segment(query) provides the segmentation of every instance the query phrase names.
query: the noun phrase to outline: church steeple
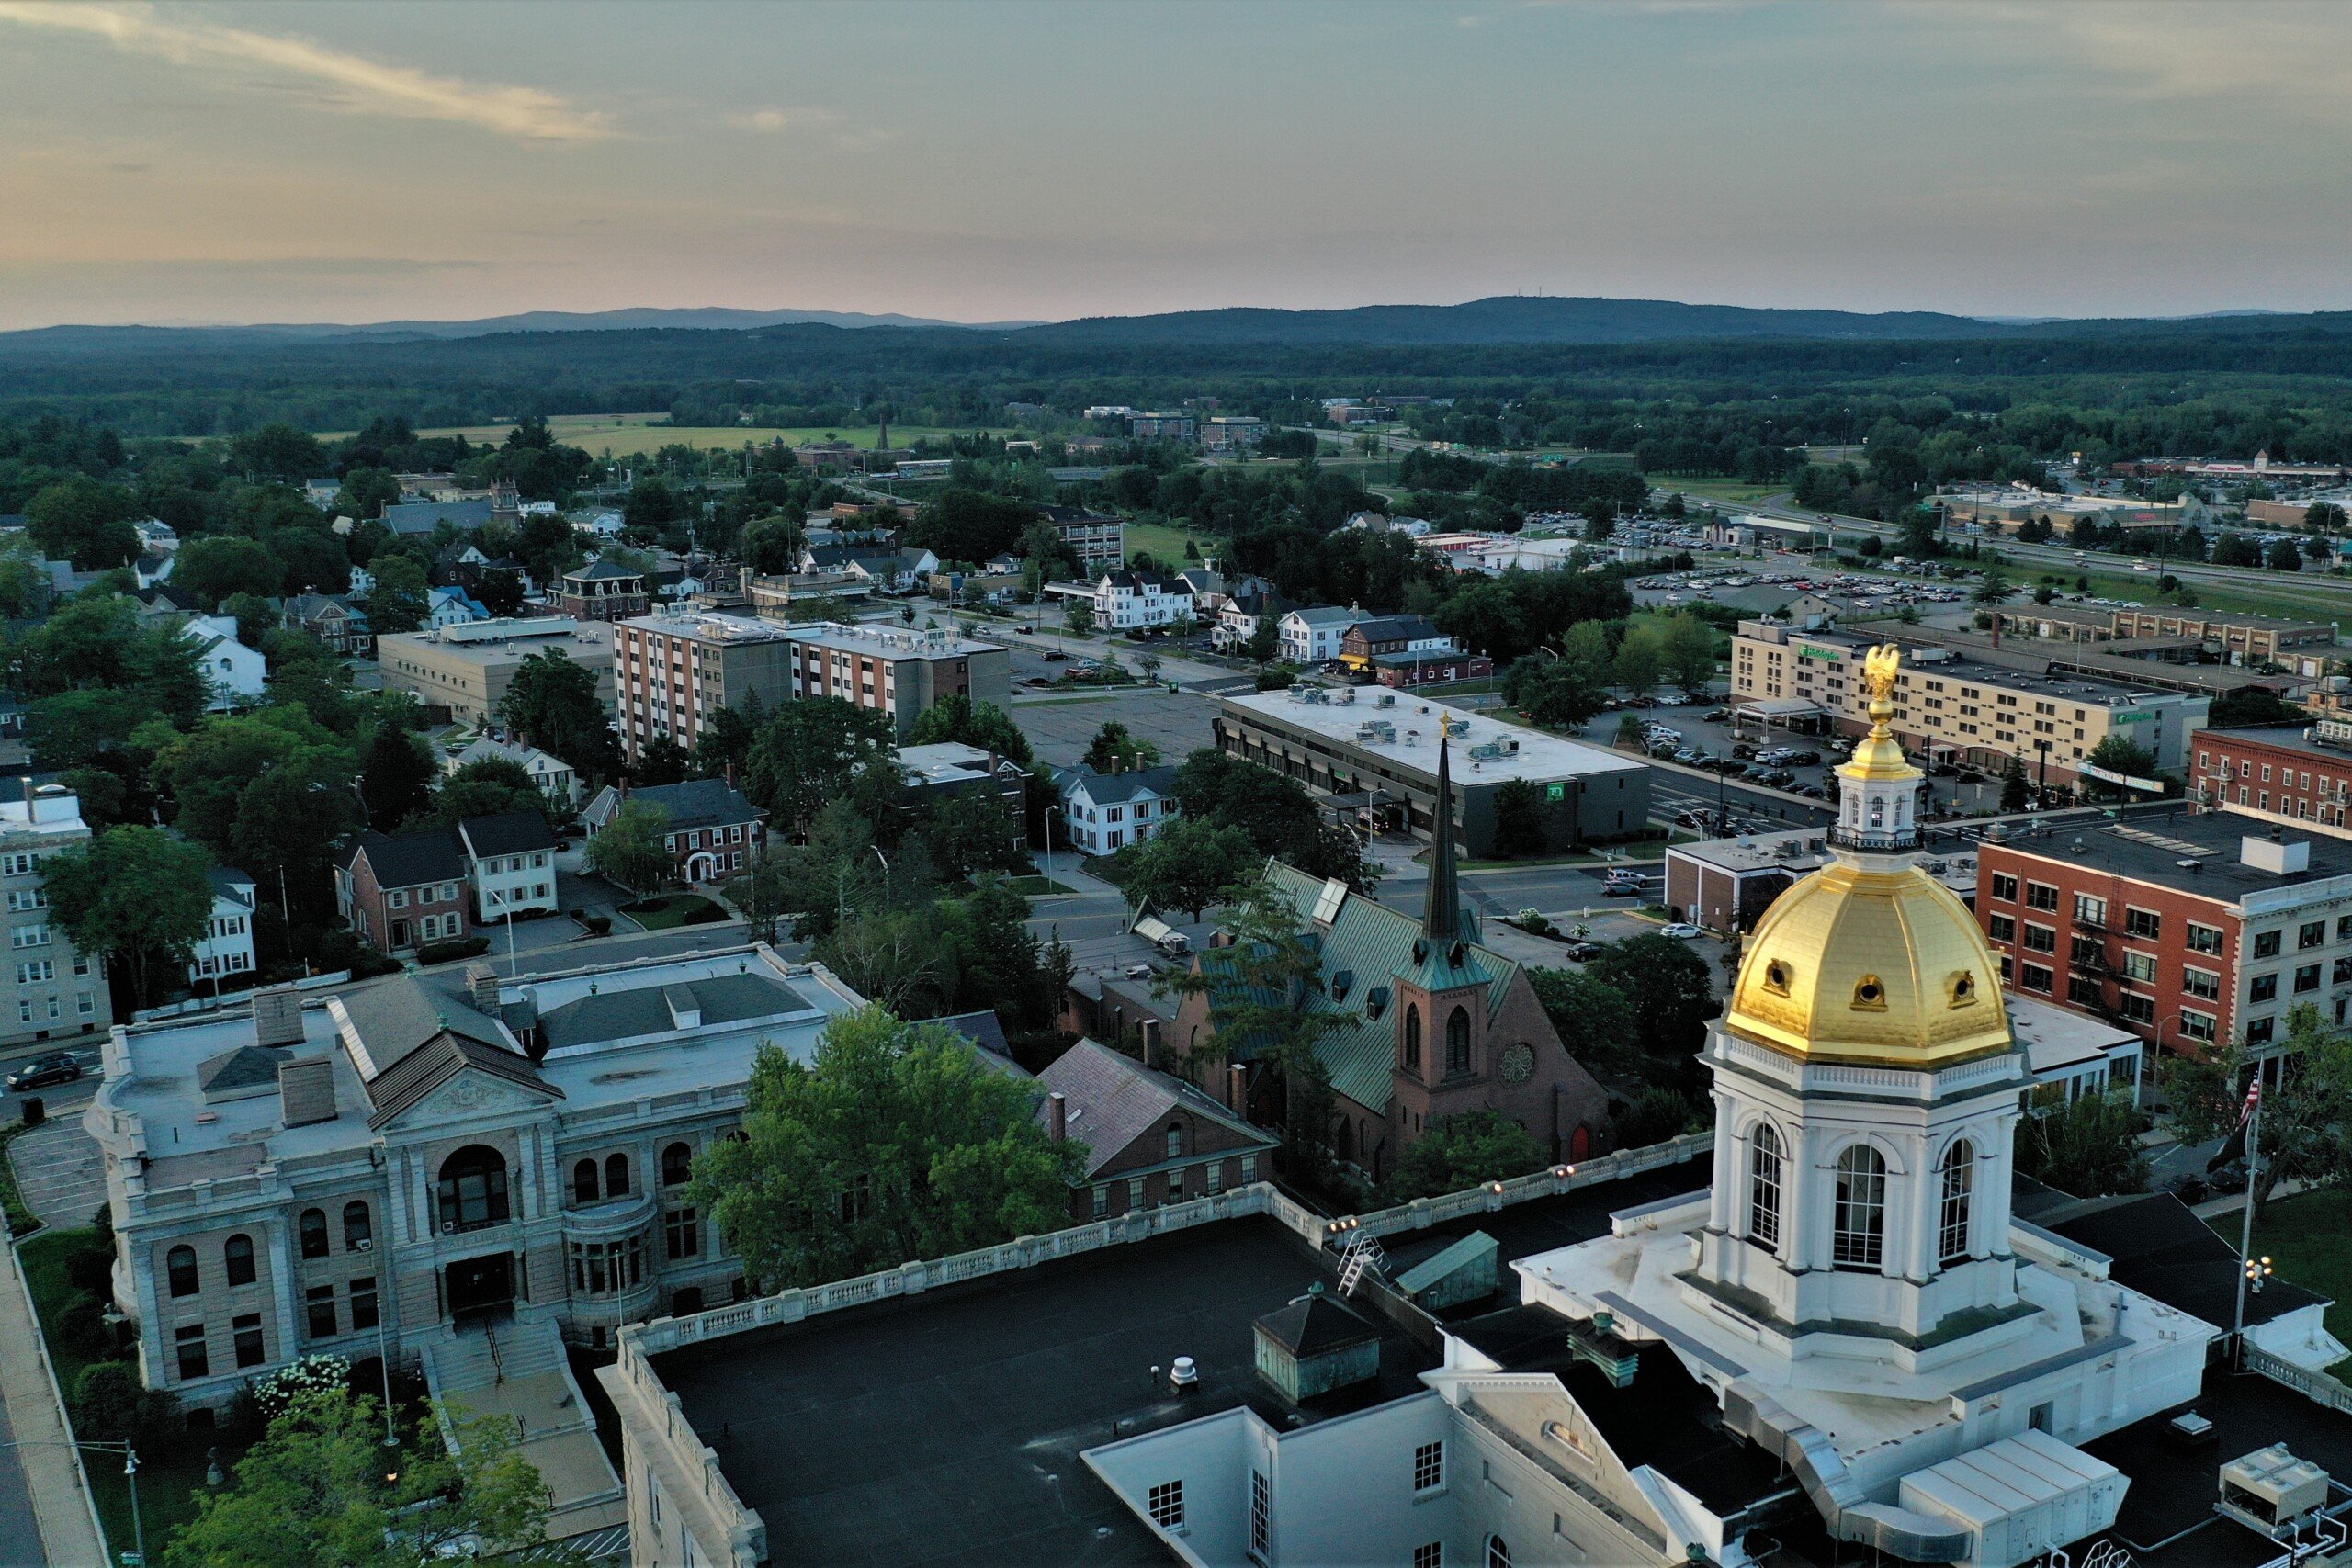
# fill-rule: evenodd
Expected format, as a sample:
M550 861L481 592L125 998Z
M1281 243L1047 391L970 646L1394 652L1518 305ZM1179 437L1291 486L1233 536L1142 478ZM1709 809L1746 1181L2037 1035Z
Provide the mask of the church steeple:
M1454 855L1449 763L1447 740L1442 732L1430 866L1424 919L1424 934L1432 946L1441 950L1460 935L1459 893Z

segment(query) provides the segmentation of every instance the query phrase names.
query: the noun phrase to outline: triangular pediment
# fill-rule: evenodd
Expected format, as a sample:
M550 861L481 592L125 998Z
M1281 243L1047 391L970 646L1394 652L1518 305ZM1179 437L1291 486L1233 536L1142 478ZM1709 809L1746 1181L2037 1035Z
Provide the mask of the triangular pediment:
M386 1128L412 1131L439 1123L463 1122L503 1111L529 1116L559 1096L553 1089L515 1082L479 1068L465 1067L382 1123Z

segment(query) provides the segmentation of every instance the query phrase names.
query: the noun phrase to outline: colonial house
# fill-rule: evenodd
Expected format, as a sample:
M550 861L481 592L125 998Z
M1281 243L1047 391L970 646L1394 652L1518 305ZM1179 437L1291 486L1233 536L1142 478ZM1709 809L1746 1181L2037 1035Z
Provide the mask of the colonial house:
M1339 1024L1316 1043L1337 1101L1334 1133L1337 1153L1378 1181L1393 1172L1401 1155L1439 1118L1486 1109L1517 1122L1555 1161L1581 1159L1607 1125L1607 1093L1585 1067L1568 1055L1521 964L1481 943L1476 918L1462 907L1453 852L1453 811L1447 749L1440 744L1437 818L1426 904L1420 918L1276 862L1269 874L1316 950L1318 977L1294 999L1299 1008L1338 1015ZM1227 1043L1220 1054L1242 1071L1223 1074L1214 1090L1227 1106L1261 1122L1271 1121L1279 1092L1271 1064L1254 1057L1250 1043ZM1168 1043L1182 1057L1201 1049L1216 1032L1207 992L1184 997ZM1214 948L1194 956L1195 971L1215 979L1236 974L1231 948Z
M1180 813L1172 794L1177 769L1172 763L1101 774L1080 766L1052 770L1069 842L1086 855L1108 856L1129 845L1148 840L1159 827Z
M176 564L175 554L151 552L140 554L133 561L131 569L135 586L141 590L156 587L169 580Z
M1215 646L1221 650L1229 651L1246 648L1263 624L1271 622L1279 626L1283 617L1301 608L1261 583L1245 589L1227 598L1217 611L1212 636Z
M451 586L429 589L427 624L435 629L491 619L490 611L462 587Z
M455 833L440 830L393 835L363 833L335 874L338 911L356 936L390 953L403 953L424 944L458 940L468 935L468 869L463 847Z
M471 763L485 761L510 761L527 773L559 815L579 806L582 789L575 769L541 749L482 737L446 758L445 772L453 773Z
M283 612L285 626L309 632L337 655L365 658L372 654L375 640L366 615L350 598L309 593L289 596L285 603Z
M194 944L188 966L189 982L201 994L211 993L232 977L251 976L256 969L254 920L257 904L256 884L250 875L235 868L213 866L207 871L212 892L212 907L206 934Z
M564 574L553 598L557 613L583 620L618 621L646 615L650 603L647 582L643 573L615 561L597 559Z
M1153 572L1129 570L1105 573L1094 585L1091 602L1096 626L1122 631L1169 626L1193 614L1193 604L1189 591L1181 580Z
M467 859L474 918L485 926L510 917L555 912L560 908L554 857L557 841L541 811L524 809L461 819L457 831Z
M1339 658L1351 671L1372 673L1376 658L1382 654L1459 651L1453 639L1420 615L1402 615L1360 619L1341 635Z
M266 682L266 662L264 655L238 641L236 622L232 617L204 615L192 617L181 625L181 636L196 647L198 664L210 693L209 710L223 713L249 705L262 695Z
M1290 610L1279 619L1282 659L1297 665L1321 665L1339 658L1342 636L1363 616L1354 609L1325 606Z
M1091 1039L1080 1039L1037 1076L1046 1094L1035 1115L1054 1141L1079 1140L1089 1147L1082 1177L1072 1185L1072 1223L1086 1223L1184 1201L1248 1185L1270 1170L1279 1139L1238 1116L1202 1090Z
M700 779L629 790L610 784L602 788L582 811L580 819L591 837L607 827L626 799L659 807L665 815L665 845L675 860L674 874L685 883L711 882L745 868L762 840L761 813L729 779Z

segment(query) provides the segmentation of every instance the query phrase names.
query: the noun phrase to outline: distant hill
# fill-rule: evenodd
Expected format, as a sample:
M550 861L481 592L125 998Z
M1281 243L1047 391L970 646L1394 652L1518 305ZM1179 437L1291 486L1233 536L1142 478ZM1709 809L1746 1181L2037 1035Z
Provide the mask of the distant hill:
M1833 310L1764 309L1645 300L1506 295L1447 306L1418 305L1374 306L1332 310L1294 310L1235 308L1133 317L1089 318L1026 329L1023 335L1059 343L1325 344L1616 344L1771 337L1921 341L2002 336L2015 330L1978 319L1933 312L1856 313Z
M821 325L850 329L884 328L1007 330L1039 324L1022 321L971 324L902 315L789 310L758 310L712 307L678 309L633 308L597 312L536 311L464 321L404 320L368 323L263 323L249 325L148 326L62 326L0 334L0 342L46 341L55 346L132 347L143 344L236 343L271 339L294 342L448 340L501 334L663 330L741 332L778 326Z

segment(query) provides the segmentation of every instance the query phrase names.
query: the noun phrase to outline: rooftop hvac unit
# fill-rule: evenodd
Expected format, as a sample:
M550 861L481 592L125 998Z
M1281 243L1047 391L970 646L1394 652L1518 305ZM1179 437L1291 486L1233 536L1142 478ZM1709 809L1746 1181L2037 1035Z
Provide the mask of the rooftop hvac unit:
M1396 704L1396 693L1390 692L1383 692L1378 696L1376 705L1385 708L1394 707Z
M1351 687L1343 687L1333 693L1331 699L1335 705L1353 705L1357 700L1355 689Z
M2261 1450L2222 1466L2219 1476L2221 1511L2268 1534L2291 1525L2326 1504L2330 1482L2327 1472L2309 1461L2297 1459L2282 1443Z

